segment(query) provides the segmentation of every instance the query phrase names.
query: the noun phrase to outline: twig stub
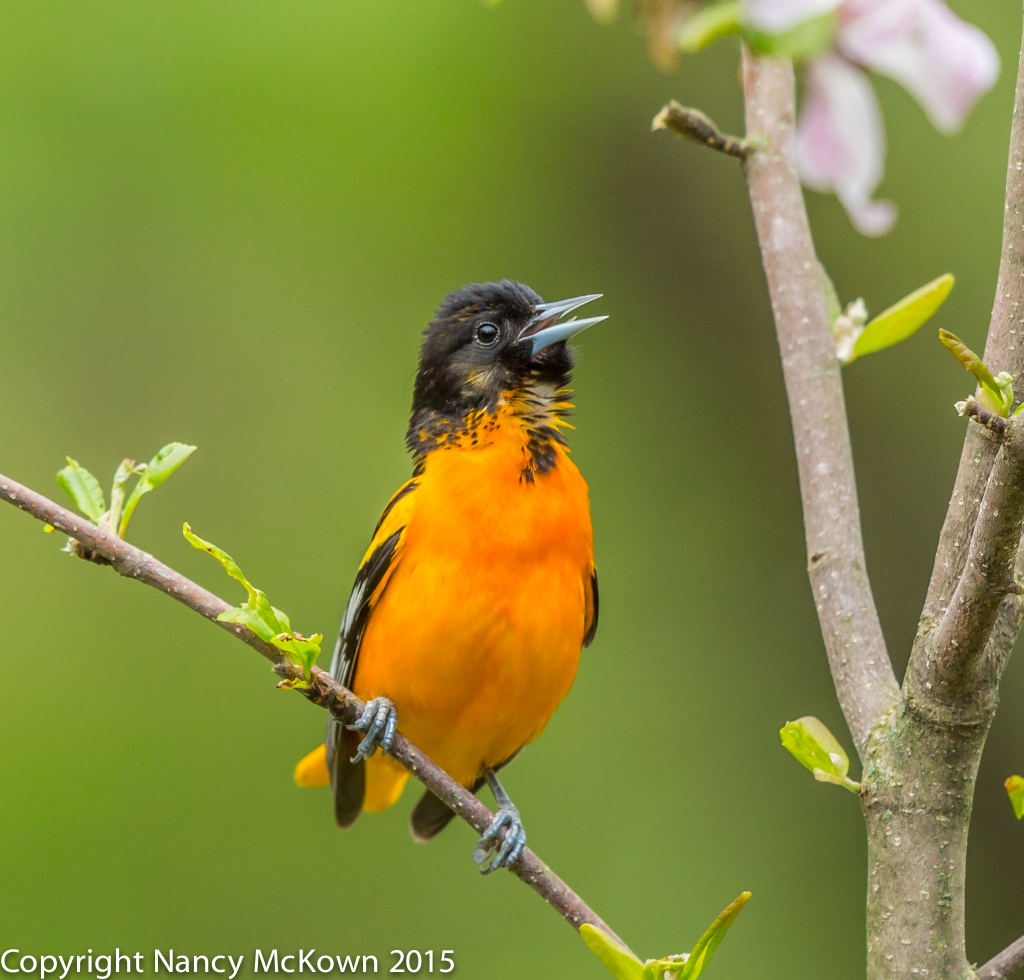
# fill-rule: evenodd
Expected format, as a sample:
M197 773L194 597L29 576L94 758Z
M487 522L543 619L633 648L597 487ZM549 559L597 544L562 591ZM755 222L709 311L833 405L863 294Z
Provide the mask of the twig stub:
M652 122L652 131L666 129L682 137L744 161L753 150L747 141L721 132L713 121L705 114L697 109L683 106L673 99L657 114Z
M1008 419L983 407L972 395L962 401L955 403L955 408L960 416L970 418L1001 437L1005 435L1009 424Z

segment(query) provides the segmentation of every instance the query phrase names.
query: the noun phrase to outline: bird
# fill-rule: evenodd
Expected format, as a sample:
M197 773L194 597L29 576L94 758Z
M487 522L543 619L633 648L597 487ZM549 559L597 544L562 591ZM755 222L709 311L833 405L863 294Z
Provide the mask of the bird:
M499 808L472 855L484 874L515 864L525 848L526 834L520 814L496 774L539 736L573 684L583 648L592 643L598 626L599 602L588 486L570 457L566 437L573 356L566 341L607 316L563 319L601 293L548 303L524 283L506 279L468 285L447 295L424 332L406 442L413 459L412 475L387 502L358 571L344 614L329 673L366 702L362 716L351 727L328 721L324 743L299 762L294 775L299 785L331 785L336 825L348 829L363 811L380 812L398 802L410 773L388 755L397 729L474 794L487 783ZM411 832L417 841L429 841L449 823L454 813L427 789L411 813Z

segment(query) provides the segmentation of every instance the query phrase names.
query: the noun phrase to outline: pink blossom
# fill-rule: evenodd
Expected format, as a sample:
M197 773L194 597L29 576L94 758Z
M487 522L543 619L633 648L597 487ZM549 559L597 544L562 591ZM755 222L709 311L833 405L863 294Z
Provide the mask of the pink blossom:
M893 226L897 213L895 206L889 201L873 201L872 196L883 176L885 141L883 120L876 96L865 74L837 55L830 54L807 65L807 93L798 125L796 146L798 166L804 183L815 191L834 192L848 212L855 227L865 236L885 235Z
M942 0L743 0L745 21L758 30L779 35L808 20L835 11L837 28L833 51L806 64L807 92L797 125L797 164L804 182L813 189L837 194L858 230L867 235L884 235L894 224L897 212L891 202L871 200L884 174L885 137L883 120L877 100L862 67L896 80L919 102L935 127L946 134L959 130L977 99L994 84L1001 66L994 45L982 31L960 19Z
M937 129L946 133L958 131L978 98L992 86L998 77L1000 65L998 54L989 38L978 28L961 20L940 0L846 0L839 9L840 24L838 46L844 56L898 82L920 103Z

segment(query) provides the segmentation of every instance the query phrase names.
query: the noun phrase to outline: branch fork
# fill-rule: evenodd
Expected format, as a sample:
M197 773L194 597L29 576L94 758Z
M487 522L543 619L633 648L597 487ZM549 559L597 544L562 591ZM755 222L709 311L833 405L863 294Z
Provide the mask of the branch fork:
M932 702L933 709L942 706L944 715L963 722L980 712L994 711L999 673L988 669L987 647L995 629L1002 602L1006 596L1023 594L1014 574L1024 521L1024 414L1006 419L981 407L973 398L967 400L964 413L998 434L1000 444L977 513L964 568L946 608L934 629L924 635L915 646L908 675L908 693L917 702Z

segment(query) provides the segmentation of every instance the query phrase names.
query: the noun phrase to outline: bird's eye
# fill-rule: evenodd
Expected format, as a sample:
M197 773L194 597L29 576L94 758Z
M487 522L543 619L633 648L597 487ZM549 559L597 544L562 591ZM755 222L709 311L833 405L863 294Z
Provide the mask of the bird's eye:
M476 330L475 338L478 344L484 347L489 347L494 345L497 341L500 335L500 330L494 323L486 322L479 325Z

